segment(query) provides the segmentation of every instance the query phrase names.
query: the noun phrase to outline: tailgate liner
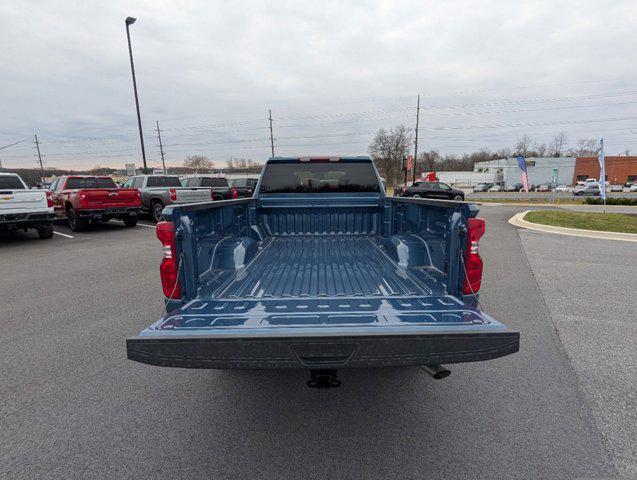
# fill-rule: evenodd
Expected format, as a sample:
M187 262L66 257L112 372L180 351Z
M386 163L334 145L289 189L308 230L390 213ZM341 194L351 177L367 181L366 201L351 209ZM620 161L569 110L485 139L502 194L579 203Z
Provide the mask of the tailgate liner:
M127 339L128 359L148 364L169 367L213 369L322 368L414 366L441 363L445 364L488 360L514 353L519 350L519 333L507 331L482 333L438 332L408 335L360 335L333 337L252 337L175 337L151 338L140 336Z

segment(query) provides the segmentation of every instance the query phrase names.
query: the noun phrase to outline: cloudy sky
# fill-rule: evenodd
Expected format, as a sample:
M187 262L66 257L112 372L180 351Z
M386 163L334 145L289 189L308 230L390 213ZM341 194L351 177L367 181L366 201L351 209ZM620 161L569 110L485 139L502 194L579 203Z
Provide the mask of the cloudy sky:
M146 146L151 166L158 166L159 154L154 126L159 120L169 164L180 165L186 155L205 154L221 167L230 156L264 161L269 155L268 109L273 109L276 154L364 154L375 130L403 123L415 127L416 95L421 94L420 150L436 148L444 152L462 153L484 147L495 149L513 146L517 138L526 133L539 142L548 142L557 132L565 132L571 146L580 138L605 136L609 155L629 149L637 154L637 1L383 1L258 2L164 1L4 1L0 3L0 146L38 135L47 166L82 168L98 164L122 167L125 162L141 163L124 21L128 15L139 19L131 28ZM35 166L34 145L29 141L0 151L4 166Z

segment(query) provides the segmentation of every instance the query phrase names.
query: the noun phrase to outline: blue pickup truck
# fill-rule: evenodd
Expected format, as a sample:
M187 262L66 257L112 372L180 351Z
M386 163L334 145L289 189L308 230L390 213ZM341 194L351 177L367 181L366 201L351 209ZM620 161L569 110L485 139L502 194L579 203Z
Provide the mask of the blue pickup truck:
M489 360L519 351L519 335L477 308L483 266L477 244L485 229L484 220L477 218L478 205L463 202L387 196L373 162L368 157L296 158L272 157L267 163L252 198L167 206L156 232L165 252L159 270L168 313L138 335L127 339L128 359L153 365L190 368L305 369L310 372L309 386L323 387L338 386L337 368L419 366L436 379L450 374L443 364Z

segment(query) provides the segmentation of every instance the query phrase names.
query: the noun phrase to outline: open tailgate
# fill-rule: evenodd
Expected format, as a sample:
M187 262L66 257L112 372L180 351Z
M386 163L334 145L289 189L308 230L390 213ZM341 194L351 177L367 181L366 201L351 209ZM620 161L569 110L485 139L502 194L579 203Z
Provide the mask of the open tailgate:
M496 358L517 352L519 348L519 335L480 310L450 295L390 298L331 298L319 299L195 300L168 314L136 336L127 339L128 359L154 365L193 368L325 368L403 366L479 361Z

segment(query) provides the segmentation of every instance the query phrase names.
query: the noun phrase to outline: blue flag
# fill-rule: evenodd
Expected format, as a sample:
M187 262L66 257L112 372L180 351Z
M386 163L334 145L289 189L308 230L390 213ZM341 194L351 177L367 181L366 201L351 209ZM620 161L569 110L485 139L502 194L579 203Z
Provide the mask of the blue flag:
M521 155L517 157L517 159L518 165L521 171L521 180L524 187L526 193L530 192L529 191L528 177L526 163L525 158Z

